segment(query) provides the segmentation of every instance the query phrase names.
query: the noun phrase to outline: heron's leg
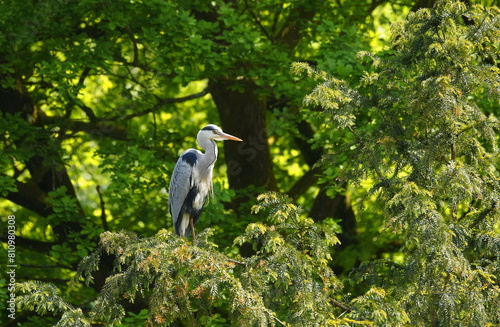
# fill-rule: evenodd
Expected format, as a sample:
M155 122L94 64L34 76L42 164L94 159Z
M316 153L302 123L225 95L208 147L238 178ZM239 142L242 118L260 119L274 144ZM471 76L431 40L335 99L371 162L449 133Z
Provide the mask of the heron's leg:
M193 219L194 218L190 217L189 223L191 230L191 231L193 237L193 241L194 241L196 237L195 236L195 231L194 226Z

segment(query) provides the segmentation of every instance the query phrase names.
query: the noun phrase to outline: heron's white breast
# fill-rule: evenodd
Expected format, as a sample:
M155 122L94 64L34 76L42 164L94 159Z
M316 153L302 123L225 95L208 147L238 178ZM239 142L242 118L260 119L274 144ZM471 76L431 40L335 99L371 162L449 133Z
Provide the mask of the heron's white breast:
M200 174L195 170L193 174L193 182L195 183L198 189L198 193L195 198L193 202L193 208L199 208L203 207L206 198L210 192L212 188L212 167L209 167L205 172L205 174Z

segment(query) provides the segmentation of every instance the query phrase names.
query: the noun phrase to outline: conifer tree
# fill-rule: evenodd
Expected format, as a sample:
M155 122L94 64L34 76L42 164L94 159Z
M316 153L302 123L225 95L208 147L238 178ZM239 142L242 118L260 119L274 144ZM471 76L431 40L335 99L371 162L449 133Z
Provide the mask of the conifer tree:
M116 273L108 277L102 291L90 313L86 314L67 303L57 294L57 289L49 284L25 282L22 287L23 294L18 300L21 307L44 314L49 311L63 314L58 326L90 326L90 322L114 325L121 323L126 316L122 301L133 302L140 298L146 298L148 303L147 326L168 326L177 321L186 326L215 325L222 323L233 326L299 326L308 325L313 321L322 326L340 326L346 322L338 316L348 308L335 299L341 289L341 284L329 266L331 246L339 241L329 227L316 225L312 219L302 216L300 208L291 203L288 197L275 193L260 195L261 203L253 207L253 211L269 210L269 225L262 223L249 224L245 233L235 240L236 244L250 243L255 251L254 256L236 260L221 253L210 239L211 231L207 230L197 235L196 241L178 237L168 230L161 230L155 237L141 238L130 232L103 232L98 250L82 261L74 281L92 282L92 273L97 270L104 255L111 255L116 258L114 264Z
M439 1L435 8L410 13L407 20L393 26L393 54L378 57L369 53L358 54L360 59L370 59L373 68L365 74L358 88L350 89L346 83L303 64L295 64L294 71L307 73L322 81L306 98L306 103L322 106L331 118L333 128L345 128L349 143L325 160L328 165L335 164L336 156L348 156L352 158L338 174L356 185L369 183L376 202L383 210L386 228L405 237L400 251L405 255L401 263L383 260L364 262L356 277L370 282L372 290L352 302L369 306L358 312L377 324L399 325L381 305L380 299L385 298L391 306L402 307L412 325L425 326L477 326L496 325L500 324L499 259L500 250L499 201L500 193L497 131L500 125L497 119L500 91L499 47L500 41L500 11L496 7L468 6L459 1Z

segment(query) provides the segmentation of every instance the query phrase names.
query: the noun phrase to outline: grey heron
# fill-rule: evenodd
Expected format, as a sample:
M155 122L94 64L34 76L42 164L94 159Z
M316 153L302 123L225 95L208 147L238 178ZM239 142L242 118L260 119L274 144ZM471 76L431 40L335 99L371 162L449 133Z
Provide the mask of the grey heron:
M169 192L169 210L172 217L175 231L177 235L187 237L192 233L195 239L194 226L198 220L206 201L208 195L212 189L212 173L218 152L216 141L230 140L239 141L243 141L235 136L224 133L220 127L210 124L200 130L197 135L197 142L199 146L205 150L205 153L195 149L187 149L179 158L170 179Z

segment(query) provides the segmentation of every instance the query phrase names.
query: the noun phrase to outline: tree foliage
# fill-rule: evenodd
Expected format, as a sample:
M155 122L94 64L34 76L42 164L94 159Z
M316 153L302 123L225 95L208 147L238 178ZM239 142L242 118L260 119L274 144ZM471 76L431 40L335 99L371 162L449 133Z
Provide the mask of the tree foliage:
M217 246L210 239L212 232L207 230L200 234L194 243L187 239L177 237L169 230L162 229L153 237L141 238L130 232L104 232L97 250L83 260L74 279L77 283L81 277L89 284L92 280L92 272L98 268L103 256L113 255L116 274L108 277L92 311L87 316L62 300L57 294L55 287L35 282L24 284L20 291L27 293L19 299L21 308L35 310L39 313L64 311L60 326L90 326L89 321L106 323L112 325L122 321L125 315L122 299L133 302L140 298L147 298L149 311L147 325L166 327L178 319L190 327L220 322L225 322L239 326L257 325L261 326L297 324L302 325L315 321L319 325L329 325L341 321L335 317L335 296L341 288L340 283L328 264L330 260L330 247L339 241L328 227L315 225L312 220L301 216L300 209L291 203L289 198L279 194L271 193L260 196L262 203L254 207L254 211L270 209L269 222L273 224L256 223L248 226L245 233L234 241L238 244L250 242L256 252L253 256L239 260L235 260L217 251Z
M434 7L409 13L410 8L423 8L423 2L351 1L131 1L106 2L45 0L23 3L4 1L0 17L5 34L0 40L0 129L2 133L0 164L1 207L16 215L16 249L19 262L17 291L19 326L161 325L206 326L248 325L389 326L500 326L498 183L498 140L500 12L497 7L454 1L438 1ZM215 171L215 197L207 206L200 221L196 241L175 237L167 211L165 186L180 151L194 146L196 131L207 122L219 122L225 130L246 140L242 144L225 144ZM374 28L381 30L393 19L391 44L380 39ZM6 287L0 288L0 299L8 298Z
M382 59L369 53L361 53L359 57L371 60L373 69L365 74L358 89L348 89L343 82L318 72L303 64L295 64L294 69L323 80L305 100L325 107L338 127L349 129L351 141L344 148L354 160L345 164L343 175L353 182L371 181L371 192L382 206L386 228L404 235L401 250L405 258L397 264L383 260L363 263L358 271L358 276L390 292L408 315L413 324L434 326L475 325L498 324L498 279L499 267L498 200L500 188L498 177L498 119L492 114L498 112L499 92L498 42L500 25L498 8L468 7L463 3L441 1L431 10L422 10L410 14L405 22L393 26L395 55ZM369 122L356 119L361 111L369 114Z

